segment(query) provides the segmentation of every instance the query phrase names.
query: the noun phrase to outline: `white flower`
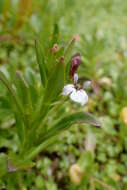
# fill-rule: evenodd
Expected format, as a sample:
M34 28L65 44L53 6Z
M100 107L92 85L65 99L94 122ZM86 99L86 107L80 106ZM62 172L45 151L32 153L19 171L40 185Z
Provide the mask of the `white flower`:
M84 105L88 102L88 96L86 92L82 89L79 88L78 90L77 80L78 82L78 76L76 73L74 76L74 85L72 84L68 84L64 86L62 93L63 96L67 96L69 95L71 100L80 104L83 106Z

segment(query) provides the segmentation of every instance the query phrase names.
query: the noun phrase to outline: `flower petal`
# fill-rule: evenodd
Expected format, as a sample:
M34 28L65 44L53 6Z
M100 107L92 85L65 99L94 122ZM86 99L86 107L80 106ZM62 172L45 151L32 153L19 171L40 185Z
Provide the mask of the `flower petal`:
M85 89L89 88L91 85L91 81L89 80L85 82L84 81L83 88Z
M81 104L82 106L88 102L88 96L85 91L81 89L82 90L74 91L70 94L70 98L74 101Z
M74 91L76 91L74 87L74 85L70 84L66 85L65 85L63 89L62 94L63 96L67 96L68 95Z
M74 84L77 84L78 80L78 74L76 72L74 75Z

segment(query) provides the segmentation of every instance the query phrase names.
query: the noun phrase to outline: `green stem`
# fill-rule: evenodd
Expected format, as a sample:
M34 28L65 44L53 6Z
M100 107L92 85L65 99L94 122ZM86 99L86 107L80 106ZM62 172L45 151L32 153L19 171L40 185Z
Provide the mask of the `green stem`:
M92 180L97 183L101 185L107 189L108 190L116 190L114 188L107 184L105 182L94 177L92 177Z

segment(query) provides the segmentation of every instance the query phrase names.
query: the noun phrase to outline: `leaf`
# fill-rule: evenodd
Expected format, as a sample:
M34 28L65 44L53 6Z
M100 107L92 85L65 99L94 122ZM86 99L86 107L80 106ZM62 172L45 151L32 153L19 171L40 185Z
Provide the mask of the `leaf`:
M64 63L62 62L58 62L55 66L54 70L48 81L47 86L45 90L44 97L41 102L39 107L36 111L33 117L32 125L33 131L34 129L36 130L43 118L48 112L49 108L50 108L51 104L52 103L56 100L57 100L58 97L62 91L62 89L64 85L64 78L65 70Z
M7 155L3 153L1 153L0 156L0 177L1 177L7 174L7 169L8 171L7 164Z
M47 82L46 69L45 61L44 56L42 52L41 47L38 41L35 41L35 45L36 55L37 61L39 68L41 79L41 80L43 87L45 87Z
M42 135L42 137L39 142L42 142L37 147L32 150L31 149L29 154L28 152L28 159L34 158L35 156L54 142L55 139L56 141L56 136L61 132L69 128L72 124L81 123L86 123L91 124L97 127L100 127L100 123L96 119L94 116L88 113L80 112L76 113L74 113L67 116L65 116L55 123L47 132Z
M35 163L30 160L26 160L22 158L22 157L12 153L10 153L8 161L8 172L13 172L21 170L21 169L26 170L29 168L30 168L35 166Z
M59 37L59 27L57 23L56 24L55 22L54 27L52 38L52 42L51 46L53 46L53 44L58 43Z
M70 77L70 72L71 60L69 60L66 64L66 69L65 73L66 81L69 81Z
M33 109L31 95L29 86L23 77L21 73L17 71L16 74L15 81L14 81L16 89L17 96L19 97L22 103L23 107L25 123L25 126L24 124L19 116L15 114L16 122L16 124L18 132L20 139L21 142L24 147L25 150L26 146L26 142L28 144L27 140L28 134L28 132L30 128L31 124L31 120L33 112Z
M16 121L15 125L17 129L18 136L21 144L24 146L26 140L25 135L26 137L26 128L23 121L20 116L19 114L15 113L15 119Z
M14 105L12 101L11 104L11 105L15 113L15 118L17 122L16 125L19 138L21 141L21 143L24 138L24 133L25 135L24 129L25 131L24 124L28 123L26 121L26 120L24 112L23 107L19 98L12 87L5 75L0 71L0 79L2 82L6 87L8 91L14 102Z
M35 108L37 104L39 97L39 93L42 93L40 91L40 87L38 87L38 82L36 74L37 73L32 70L33 69L28 68L30 69L26 69L25 72L25 79L29 85L30 95L31 95L32 107Z
M44 103L48 103L53 101L56 100L56 99L62 91L62 89L64 85L64 78L65 70L64 63L62 62L58 62L54 69L54 72L53 70L52 74L49 79L47 85L45 92L44 101Z
M85 123L93 125L97 127L100 127L100 123L92 114L83 112L77 112L79 113L74 113L67 116L65 116L54 124L54 126L53 126L47 131L45 135L43 135L41 141L45 141L44 140L49 138L55 135L64 130L69 128L72 125L78 123Z
M14 82L17 90L17 94L22 102L22 103L24 110L24 111L27 116L30 115L31 111L32 113L32 103L30 91L29 87L27 83L20 72L17 71L16 73L15 80Z
M30 121L31 117L30 119L33 110L32 107L32 102L30 92L29 86L28 85L24 79L21 73L17 71L16 74L14 83L16 88L16 91L17 95L22 103L24 116L25 120L25 124L28 128L30 125Z
M49 139L50 140L45 141L35 148L30 149L28 153L27 151L27 154L25 158L24 162L26 162L32 159L37 155L43 150L47 148L47 147L55 142L56 138L56 136L54 136Z
M13 99L17 108L17 112L23 115L23 109L19 99L18 98L15 93L14 90L13 90L11 85L5 75L0 71L0 79L3 84L4 84L7 89L9 93Z
M67 45L67 48L66 46L64 53L65 61L66 65L69 61L73 50L73 48L75 44L75 39L73 38Z
M62 91L62 89L64 85L64 78L65 70L64 63L62 62L58 62L50 78L49 78L45 92L45 93L42 105L42 109L41 113L43 113L39 116L43 117L47 112L50 106L50 103L56 101L58 97Z
M88 113L80 112L78 113L74 113L69 115L62 118L58 121L45 133L44 133L40 139L41 144L38 145L38 146L31 149L27 152L27 156L25 157L25 161L33 159L33 158L43 150L53 143L56 139L57 135L61 132L69 128L72 124L81 123L86 123L91 124L97 127L100 127L100 123L96 120L94 116Z

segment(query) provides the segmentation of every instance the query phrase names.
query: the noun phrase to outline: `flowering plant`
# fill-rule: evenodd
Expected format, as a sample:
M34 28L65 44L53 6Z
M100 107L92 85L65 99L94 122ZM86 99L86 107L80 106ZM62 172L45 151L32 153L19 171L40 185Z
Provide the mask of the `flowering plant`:
M94 118L94 116L88 113L82 112L69 113L65 111L65 107L64 104L66 100L63 96L69 95L72 100L79 103L83 106L88 100L88 96L84 90L84 88L89 82L85 83L82 88L78 83L78 77L77 70L81 62L81 58L80 54L76 54L69 62L71 55L71 51L75 42L75 38L73 38L66 48L59 48L57 44L52 44L53 47L51 49L47 54L42 51L42 47L38 41L35 42L37 62L38 64L41 82L39 83L37 82L33 84L30 74L28 77L23 76L19 71L16 74L13 84L12 85L5 75L0 71L0 80L5 86L9 94L6 98L10 100L10 106L14 117L16 130L18 139L18 147L15 153L11 150L10 151L6 158L8 166L8 171L12 171L20 169L25 169L34 166L33 159L42 151L50 145L57 139L57 135L61 132L69 128L73 124L81 122L91 124L96 126L100 126L99 122ZM74 84L64 85L67 83L69 74L70 75L70 79L74 81Z

